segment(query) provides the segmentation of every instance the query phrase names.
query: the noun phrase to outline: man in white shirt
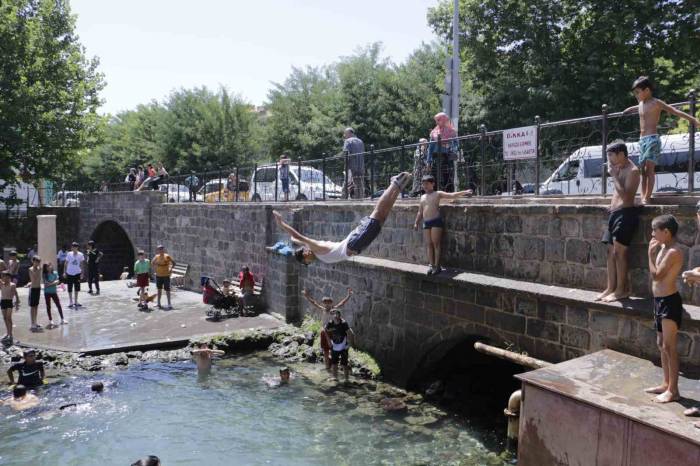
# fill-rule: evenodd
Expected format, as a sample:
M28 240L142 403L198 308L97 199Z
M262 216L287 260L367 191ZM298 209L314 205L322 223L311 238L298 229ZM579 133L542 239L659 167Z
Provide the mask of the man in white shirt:
M293 242L302 245L295 253L295 258L306 266L317 259L326 263L335 263L347 260L351 256L360 254L378 235L396 200L402 191L406 189L411 182L412 175L406 171L392 177L390 186L383 193L370 216L362 218L359 225L341 242L320 241L304 236L282 220L282 215L275 211L272 212L279 226L290 234Z
M71 251L67 254L65 264L63 276L68 288L69 298L70 303L68 307L71 308L83 307L78 302L78 294L80 290L80 284L84 275L85 261L84 255L78 250L79 245L77 242L73 242L71 246Z

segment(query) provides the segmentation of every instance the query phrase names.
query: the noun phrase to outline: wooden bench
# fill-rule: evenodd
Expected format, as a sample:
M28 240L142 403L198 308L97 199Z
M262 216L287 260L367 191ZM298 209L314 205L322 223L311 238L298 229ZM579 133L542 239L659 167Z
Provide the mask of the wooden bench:
M253 293L254 299L253 303L250 307L257 307L261 305L262 290L263 282L256 282L254 286ZM237 283L233 282L232 281L231 286L237 296L241 297L243 293L241 289Z
M189 268L189 264L178 263L172 268L171 275L171 283L176 287L180 288L184 287L185 283L185 278L188 272Z

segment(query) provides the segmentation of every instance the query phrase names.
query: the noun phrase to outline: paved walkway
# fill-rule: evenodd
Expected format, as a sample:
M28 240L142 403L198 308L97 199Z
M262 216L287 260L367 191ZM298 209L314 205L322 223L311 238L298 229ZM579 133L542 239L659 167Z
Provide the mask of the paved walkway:
M29 332L30 321L28 304L28 289L20 289L21 309L13 313L14 335L21 345L56 350L91 353L125 351L135 349L154 348L182 344L192 338L226 333L235 330L253 328L276 328L283 322L266 313L256 317L232 318L216 322L206 321L205 314L209 306L202 303L202 295L190 291L174 290L172 296L173 310L169 311L154 309L150 312L139 311L134 299L137 288L127 288L124 281L101 282L101 296L92 296L81 290L79 301L84 306L76 310L68 308L68 293L58 291L68 324L47 330L48 319L43 298L39 307L38 323L44 327L43 332ZM55 323L60 321L57 311L52 305L52 312Z

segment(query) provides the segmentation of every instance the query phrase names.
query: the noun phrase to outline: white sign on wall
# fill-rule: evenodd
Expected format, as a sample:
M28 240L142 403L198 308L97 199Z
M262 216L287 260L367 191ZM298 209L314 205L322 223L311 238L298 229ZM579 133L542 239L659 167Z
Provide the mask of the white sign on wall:
M509 129L502 132L503 140L503 152L504 160L512 160L533 159L537 157L537 126L529 126L525 127Z

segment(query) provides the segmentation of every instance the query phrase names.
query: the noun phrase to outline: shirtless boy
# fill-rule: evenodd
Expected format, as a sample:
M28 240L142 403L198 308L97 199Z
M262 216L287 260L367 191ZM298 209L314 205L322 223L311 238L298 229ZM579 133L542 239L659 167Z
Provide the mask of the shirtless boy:
M652 220L652 237L648 250L648 258L650 273L652 280L652 293L654 297L654 319L657 332L657 344L660 350L664 380L661 385L645 389L647 393L657 394L653 401L661 403L676 401L680 398L678 386L679 368L679 360L677 350L677 333L681 325L683 309L681 297L676 284L683 265L683 254L676 244L676 236L678 229L678 221L671 215L661 215Z
M11 276L11 281L16 284L18 280L19 270L19 266L20 266L16 251L11 251L9 254L9 259L7 263L7 270Z
M608 171L614 184L614 191L612 196L608 223L608 227L603 236L602 242L608 244L607 267L607 288L595 299L610 302L629 297L631 293L627 277L628 267L628 250L637 227L639 211L634 202L640 179L639 169L628 158L627 146L621 141L615 141L607 147Z
M458 192L450 193L435 190L436 184L435 178L431 175L427 175L422 178L422 188L424 193L421 197L418 211L413 228L417 230L422 219L423 220L424 240L426 244L430 264L427 275L439 274L443 270L440 265L441 245L442 235L444 228L444 223L439 210L441 199L455 199L461 196L472 196L472 190L467 190Z
M35 255L32 259L32 264L28 271L30 281L25 287L30 289L29 297L30 315L31 324L30 331L35 332L40 330L42 328L37 323L37 319L38 307L40 302L41 292L41 282L42 274L40 257Z
M34 407L39 404L39 400L37 396L31 393L28 393L26 387L22 385L16 385L13 389L13 397L0 401L0 404L2 404L10 407L16 411L26 410Z
M0 272L0 307L6 328L6 334L2 339L3 342L13 342L13 331L12 317L13 299L15 300L14 307L18 310L20 303L19 296L16 289L16 285L11 282L11 273L6 269L5 271Z
M640 76L633 84L632 90L639 103L624 110L623 114L638 112L640 121L640 152L639 164L642 171L641 192L642 204L647 204L652 196L655 180L655 169L661 149L661 143L657 132L657 128L662 111L678 116L687 120L697 128L700 124L697 118L672 107L664 102L653 97L651 80L645 76Z
M382 225L388 216L397 198L411 183L412 175L407 172L403 172L391 178L391 184L383 193L370 216L363 218L358 226L341 242L321 241L304 236L282 220L282 216L274 210L273 214L279 226L289 234L294 242L303 246L295 252L295 258L306 266L317 259L326 263L336 263L348 260L352 256L359 254L370 245L380 232Z
M303 289L302 294L312 305L321 311L322 328L320 334L320 344L323 354L326 369L330 371L331 367L331 357L330 353L331 349L331 341L327 331L326 330L326 325L331 321L333 312L342 308L347 302L353 294L353 289L347 288L348 293L338 304L334 305L332 297L324 296L320 303L311 296L307 289Z
M203 373L210 371L212 364L212 356L219 356L225 354L225 352L221 350L211 349L206 342L198 343L198 348L191 351L193 358L197 364L198 372Z

